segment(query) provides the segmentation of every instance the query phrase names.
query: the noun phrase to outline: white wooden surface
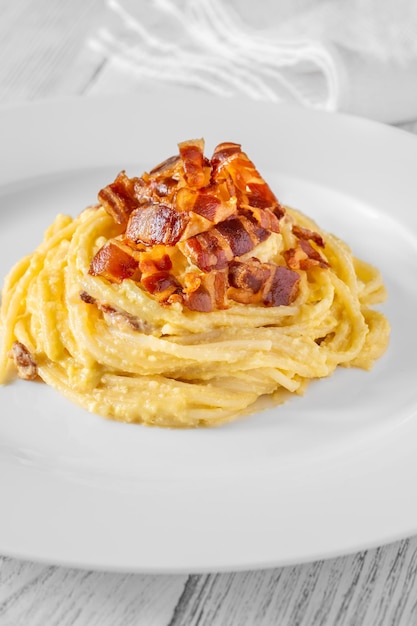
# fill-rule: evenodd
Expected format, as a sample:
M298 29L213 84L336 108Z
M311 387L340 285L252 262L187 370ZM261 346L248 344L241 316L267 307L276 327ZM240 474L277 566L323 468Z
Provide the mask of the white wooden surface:
M15 560L0 555L0 626L87 626L144 625L149 626L308 625L357 626L417 624L417 536L390 545L337 559L264 571L195 575L140 575L84 571ZM102 18L103 4L101 0L0 0L0 105L67 95L82 95L92 92L98 80L103 80L101 59L82 57L83 63L76 60L87 34ZM417 107L416 118L403 126L408 130L417 133Z

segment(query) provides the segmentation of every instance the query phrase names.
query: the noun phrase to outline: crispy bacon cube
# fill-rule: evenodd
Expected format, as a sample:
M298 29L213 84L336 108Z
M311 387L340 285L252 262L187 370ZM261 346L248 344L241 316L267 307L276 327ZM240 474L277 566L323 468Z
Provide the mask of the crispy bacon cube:
M137 272L139 264L132 254L125 249L123 249L113 241L110 240L100 248L94 257L90 265L89 274L96 276L102 276L112 282L119 283L128 278L132 278Z
M292 229L296 243L293 248L282 251L287 267L249 257L253 250L273 233L279 234L286 211L252 162L237 143L222 142L214 149L211 159L204 157L204 139L195 139L178 143L179 154L167 159L139 178L129 178L123 170L110 185L98 192L99 202L125 231L116 238L110 240L95 254L89 272L117 283L130 277L163 305L178 303L194 311L207 312L228 307L233 302L261 306L279 306L292 304L299 295L300 273L315 267L326 269L329 265L319 249L325 247L321 234L293 223Z

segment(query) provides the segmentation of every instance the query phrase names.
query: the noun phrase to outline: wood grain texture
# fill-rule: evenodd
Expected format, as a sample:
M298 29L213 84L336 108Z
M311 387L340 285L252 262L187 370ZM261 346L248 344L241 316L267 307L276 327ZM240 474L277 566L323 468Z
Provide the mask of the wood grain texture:
M179 598L182 594L187 577L183 576L132 575L95 572L57 567L49 567L2 557L0 561L0 625L61 626L95 626L124 624L122 626L164 626L169 623Z
M0 561L0 626L16 624L74 626L140 625L153 626L242 626L286 624L301 626L363 626L384 625L397 626L417 624L417 539L409 539L386 546L349 556L306 564L260 571L183 576L122 574L97 572L46 566L2 557Z
M199 575L142 575L96 572L64 568L0 557L0 626L256 626L407 626L417 624L417 536L390 545L345 557L271 570ZM106 84L106 68L102 60L89 54L85 47L86 34L100 22L104 6L103 0L0 0L0 104L12 104L41 98L99 92ZM417 133L417 120L401 125L407 131ZM112 82L111 87L117 90L119 85Z
M190 626L218 626L238 624L242 626L282 624L321 626L329 624L334 626L386 624L397 625L417 623L416 599L411 590L416 588L417 542L408 540L388 546L346 557L297 566L275 569L270 571L212 575L201 577L191 577L186 585L182 602L178 605L170 626L186 624ZM192 586L192 593L187 593L187 586Z

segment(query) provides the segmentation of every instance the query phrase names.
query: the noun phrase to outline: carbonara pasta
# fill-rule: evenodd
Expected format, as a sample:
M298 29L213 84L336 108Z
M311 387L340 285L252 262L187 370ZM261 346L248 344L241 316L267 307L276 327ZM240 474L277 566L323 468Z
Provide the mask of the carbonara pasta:
M382 313L372 307L387 297L380 273L371 265L354 257L346 243L321 229L301 212L282 206L238 144L220 143L209 160L204 156L202 139L179 144L179 154L138 178L130 178L123 172L98 195L99 203L82 211L75 219L59 214L34 252L17 263L6 278L2 292L1 325L0 382L5 383L16 375L28 379L39 378L89 411L117 420L173 427L218 425L255 410L261 398L270 397L277 403L292 394L303 394L309 381L330 376L339 365L369 369L388 347L389 325Z

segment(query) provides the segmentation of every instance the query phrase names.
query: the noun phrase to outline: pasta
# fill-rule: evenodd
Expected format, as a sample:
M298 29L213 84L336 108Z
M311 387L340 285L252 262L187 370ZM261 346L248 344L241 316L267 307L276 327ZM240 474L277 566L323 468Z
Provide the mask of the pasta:
M301 212L280 204L238 144L219 144L210 161L203 156L203 142L199 140L180 144L180 156L167 161L139 179L130 179L122 172L113 184L99 192L99 205L86 208L75 218L58 215L33 253L19 261L6 278L2 293L1 322L0 382L7 383L14 375L29 379L37 377L89 411L120 421L172 427L214 426L255 411L265 396L278 404L292 394L303 394L309 381L330 376L339 365L369 369L388 347L389 323L382 313L372 307L385 299L386 293L379 270L355 257L345 242L322 230ZM232 224L249 235L246 248L235 250L245 238L229 236ZM171 211L176 201L177 214Z

